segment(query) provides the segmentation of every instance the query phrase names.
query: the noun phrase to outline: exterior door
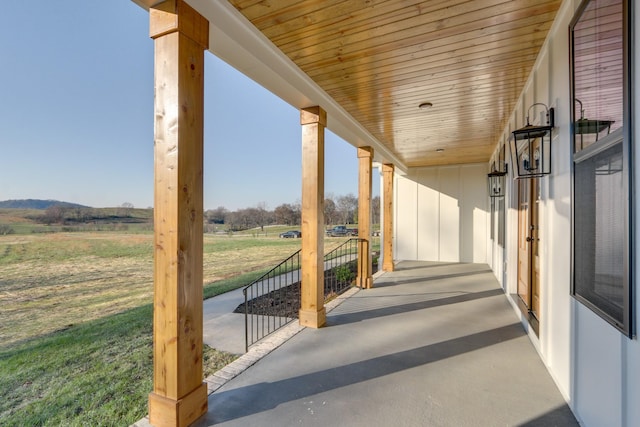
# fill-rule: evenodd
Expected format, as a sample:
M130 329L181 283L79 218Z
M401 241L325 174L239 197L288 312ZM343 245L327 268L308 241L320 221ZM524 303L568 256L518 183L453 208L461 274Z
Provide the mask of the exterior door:
M530 281L531 289L531 311L539 320L540 306L540 269L539 246L539 219L540 191L539 178L530 179L531 183L531 204L530 209L531 213L530 220L530 243L531 261L530 265L531 275Z
M522 179L518 181L518 275L518 295L527 308L531 308L530 275L530 262L531 258L530 253L529 235L530 221L530 179Z
M518 180L518 294L527 310L539 320L540 304L540 283L539 236L538 218L540 198L540 192L539 179L538 178Z

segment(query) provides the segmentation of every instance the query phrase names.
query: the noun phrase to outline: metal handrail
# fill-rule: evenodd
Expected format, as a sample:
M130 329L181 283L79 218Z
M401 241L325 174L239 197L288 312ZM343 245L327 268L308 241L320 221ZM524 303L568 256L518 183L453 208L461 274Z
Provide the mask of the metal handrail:
M244 298L245 330L245 348L247 352L249 347L297 318L300 307L300 283L301 279L300 264L300 249L243 289ZM354 280L358 274L358 244L363 239L351 238L324 256L324 274L325 278L324 289L325 301L338 295L353 285ZM291 304L292 296L297 299Z
M359 242L363 239L351 238L324 256L325 284L325 301L339 295L347 289L352 286L355 278L360 275L357 270L359 266L358 259L358 249Z
M244 298L245 330L245 348L247 352L249 346L294 320L298 316L300 288L300 249L289 257L243 289ZM273 310L274 302L289 302L289 294L298 292L298 305L277 304L276 315Z

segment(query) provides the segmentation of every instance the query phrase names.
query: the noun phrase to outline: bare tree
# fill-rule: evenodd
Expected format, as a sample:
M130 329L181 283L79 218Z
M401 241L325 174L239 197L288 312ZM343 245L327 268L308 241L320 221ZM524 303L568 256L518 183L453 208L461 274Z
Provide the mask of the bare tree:
M205 217L207 222L217 224L224 224L226 217L230 213L227 209L222 206L220 206L215 209L205 211Z
M380 222L380 208L381 210L380 201L380 196L376 196L372 198L371 203L371 207L372 211L371 215L371 222L374 224L379 224Z
M118 210L118 216L123 217L130 217L132 213L134 206L132 203L128 202L124 202L120 207Z
M74 210L75 218L77 222L83 222L85 219L85 210L81 207L75 207Z
M332 198L325 198L324 203L324 219L326 225L334 224L338 218L338 214L336 204Z
M346 195L338 197L337 201L337 205L338 213L340 217L342 223L346 224L354 222L354 217L357 213L358 203L358 199L352 194L350 193Z
M241 209L236 211L238 222L237 226L239 230L245 230L253 227L255 223L254 219L255 215L253 211L256 208L247 208Z
M253 220L261 229L261 231L264 231L264 225L267 225L269 222L270 215L268 211L266 202L259 202L253 212L254 216Z
M44 218L44 222L47 224L59 223L62 224L64 220L66 209L63 205L50 205L45 211Z
M241 221L240 216L237 211L233 212L229 212L225 217L225 224L229 230L235 231L239 229L238 225Z
M300 223L300 213L294 205L287 204L283 204L275 208L274 212L274 220L276 224L296 225Z

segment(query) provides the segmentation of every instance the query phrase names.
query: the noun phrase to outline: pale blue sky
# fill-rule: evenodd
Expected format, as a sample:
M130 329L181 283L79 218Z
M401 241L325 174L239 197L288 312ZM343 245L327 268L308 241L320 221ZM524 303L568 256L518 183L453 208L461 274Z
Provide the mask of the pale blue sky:
M148 13L129 0L65 0L59 1L35 0L31 1L4 1L0 18L0 200L29 198L56 199L97 207L114 206L129 202L140 208L153 205L153 43L148 34ZM205 208L225 207L233 210L265 202L270 210L283 203L294 203L300 199L301 180L299 112L207 52L205 66ZM327 131L325 192L337 196L357 192L357 161L355 148ZM377 173L374 177L374 194L379 194Z

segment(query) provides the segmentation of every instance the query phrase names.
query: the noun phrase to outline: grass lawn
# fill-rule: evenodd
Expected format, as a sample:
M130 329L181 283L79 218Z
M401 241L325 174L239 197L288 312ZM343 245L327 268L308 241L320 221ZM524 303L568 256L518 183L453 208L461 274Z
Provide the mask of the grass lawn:
M152 389L152 306L148 304L119 314L79 324L69 329L26 341L8 349L0 350L0 374L3 380L0 386L0 394L5 397L0 401L0 424L10 426L46 426L69 425L74 426L129 425L146 415L148 394ZM237 356L207 348L204 353L205 377L234 360Z
M0 236L0 350L21 341L68 328L76 324L123 312L152 302L153 280L153 235L110 232L91 233L62 233ZM216 236L204 235L204 284L211 283L271 267L300 247L300 239L286 239ZM246 284L253 278L248 276L246 283L234 283L236 287Z
M152 238L152 233L96 232L92 233L14 234L0 237L0 386L0 424L10 426L67 425L118 426L131 424L147 414L147 397L152 388ZM280 239L276 237L226 236L204 235L204 294L209 296L242 286L300 248L300 239ZM206 376L233 360L234 356L207 349L204 355Z

